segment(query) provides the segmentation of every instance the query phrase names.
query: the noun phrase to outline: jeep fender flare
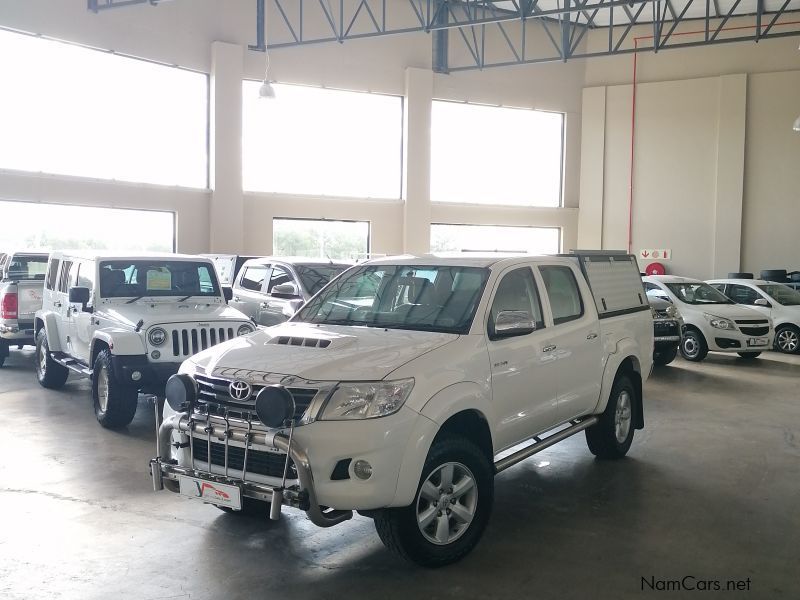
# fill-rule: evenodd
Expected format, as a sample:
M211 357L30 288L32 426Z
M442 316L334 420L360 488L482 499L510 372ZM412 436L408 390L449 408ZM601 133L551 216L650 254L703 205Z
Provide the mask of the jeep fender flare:
M617 342L614 352L609 354L603 373L600 396L593 414L600 414L604 412L608 403L613 385L621 368L633 371L639 377L640 383L644 378L641 370L640 349L638 343L632 338L623 338ZM642 414L641 407L642 400L641 393L641 385L639 385L639 397L636 402L639 406L639 413L640 419ZM628 360L628 364L623 365Z
M141 335L129 330L114 328L109 328L95 331L91 344L90 355L93 359L96 355L95 350L99 341L111 349L113 355L121 356L146 355L147 352Z
M35 336L38 336L39 330L44 329L47 337L48 348L52 352L59 352L63 350L60 343L60 339L58 333L58 325L57 316L54 312L38 313L35 319Z
M395 496L390 506L397 507L408 506L413 502L428 452L443 424L454 415L467 411L474 411L487 420L491 436L494 414L489 399L480 386L472 382L459 382L446 387L435 394L427 401L420 412L420 417L417 421L410 435L399 474Z

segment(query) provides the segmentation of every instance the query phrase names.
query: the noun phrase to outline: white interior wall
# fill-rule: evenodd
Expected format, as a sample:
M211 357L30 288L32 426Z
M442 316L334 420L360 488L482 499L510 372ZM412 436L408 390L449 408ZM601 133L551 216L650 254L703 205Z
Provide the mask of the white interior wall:
M412 154L417 167L407 170L406 197L413 186L415 192L408 206L402 202L253 193L243 193L233 178L240 173L241 150L236 127L241 118L240 93L233 88L240 77L262 79L265 55L245 49L255 38L255 9L252 0L201 0L166 2L154 7L147 5L90 13L84 0L4 0L0 5L0 25L211 73L214 80L212 122L221 126L211 132L213 190L189 190L122 184L28 174L0 173L0 195L2 199L65 202L75 198L75 185L80 188L82 204L134 208L145 206L175 210L178 214L178 244L180 251L243 251L249 253L269 253L272 246L272 216L371 220L372 251L380 254L427 249L429 222L561 226L565 250L576 244L580 162L581 90L585 82L583 61L438 75L430 73L431 37L425 34L411 34L271 51L271 77L278 81L402 95L408 94L407 77L421 68L433 81L426 97L552 110L566 113L566 146L563 209L539 209L431 204L428 196L429 180L418 153ZM418 146L430 137L423 111L416 111L417 117L406 124L410 141ZM524 157L510 157L510 165L524 164ZM240 51L241 65L234 57Z
M790 129L800 110L800 55L797 37L641 54L637 58L637 91L633 181L633 248L672 248L674 258L666 264L669 272L703 278L726 275L731 271L797 267L798 257L792 226L800 216L798 193L800 186L800 136ZM580 247L627 248L631 157L631 131L633 56L588 60L582 110L581 217L578 238ZM607 41L600 31L590 34L589 50ZM753 19L738 19L730 23L740 27Z

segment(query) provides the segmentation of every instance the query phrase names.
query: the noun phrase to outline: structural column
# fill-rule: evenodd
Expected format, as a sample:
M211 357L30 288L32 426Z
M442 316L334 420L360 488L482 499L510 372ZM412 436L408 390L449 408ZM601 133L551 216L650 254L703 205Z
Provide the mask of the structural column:
M581 144L580 189L578 224L578 248L583 249L602 249L602 242L604 198L605 140L606 104L606 87L595 87L583 89Z
M403 239L404 252L416 254L428 253L430 249L430 227L431 213L430 190L430 175L431 107L433 92L433 73L429 70L407 67L405 76L404 129L404 162L403 185L404 192Z
M242 185L242 93L244 48L239 45L213 41L210 81L210 150L209 154L211 195L209 209L210 252L240 254L243 249L244 204Z
M728 272L740 271L742 225L746 112L747 76L743 74L720 76L719 117L718 130L716 188L714 212L713 277L726 277Z

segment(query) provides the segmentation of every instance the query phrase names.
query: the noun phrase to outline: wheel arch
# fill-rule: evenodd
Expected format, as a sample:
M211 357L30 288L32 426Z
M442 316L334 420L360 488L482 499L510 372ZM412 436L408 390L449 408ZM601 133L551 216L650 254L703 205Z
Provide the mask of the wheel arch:
M636 429L642 429L644 425L643 398L643 377L641 361L632 348L627 348L609 358L605 370L601 387L601 401L594 413L599 414L604 412L608 404L613 387L620 375L627 375L631 380L635 391L633 424Z

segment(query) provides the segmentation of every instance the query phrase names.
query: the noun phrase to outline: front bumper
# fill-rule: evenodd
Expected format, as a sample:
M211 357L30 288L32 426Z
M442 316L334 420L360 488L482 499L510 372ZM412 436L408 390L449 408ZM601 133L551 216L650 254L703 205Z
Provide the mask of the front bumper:
M193 420L185 412L169 416L158 428L158 456L150 461L150 470L155 491L163 489L163 479L177 480L181 475L200 478L207 481L236 486L240 489L242 496L270 502L270 519L279 519L281 507L285 505L304 510L312 522L321 527L329 527L350 519L353 514L351 510L322 509L318 501L312 472L308 456L298 445L292 444L289 436L282 432L248 432L220 427L212 423ZM170 446L173 430L191 436L198 429L204 434L210 446L212 437L241 442L269 446L282 452L293 461L297 474L297 484L288 487L240 479L222 474L217 474L195 469L193 465L181 466L173 459L164 460L160 457Z
M771 328L768 333L760 336L753 336L744 334L737 330L714 330L711 335L706 337L708 347L710 351L735 353L742 352L763 352L771 349L773 345L774 332ZM764 342L757 345L750 345L748 340L760 340Z
M138 387L161 388L172 375L177 373L181 363L154 363L149 361L146 355L120 356L114 355L112 359L114 364L114 369L121 383Z

